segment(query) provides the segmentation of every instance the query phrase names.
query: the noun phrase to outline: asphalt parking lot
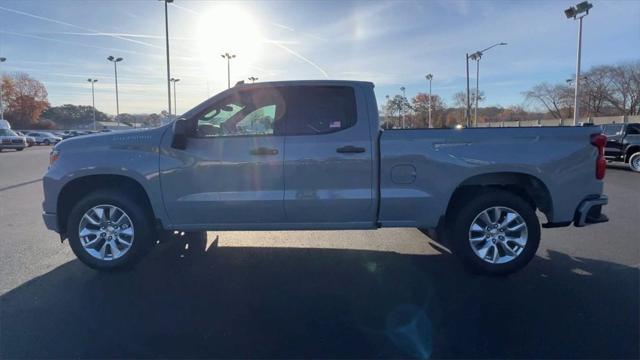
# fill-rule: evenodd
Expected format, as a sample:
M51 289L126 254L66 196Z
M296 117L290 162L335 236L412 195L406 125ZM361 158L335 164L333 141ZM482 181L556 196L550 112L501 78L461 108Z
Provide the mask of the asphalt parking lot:
M615 164L608 169L605 191L611 200L605 211L612 221L591 227L542 230L543 241L536 257L526 269L508 278L491 278L468 275L448 252L414 229L389 229L373 231L311 232L208 232L204 248L195 237L161 244L131 273L103 274L88 269L75 259L67 243L61 244L55 233L46 230L41 219L42 184L40 180L48 162L48 147L32 147L21 152L3 151L0 157L0 358L120 358L124 357L327 358L639 358L640 318L640 175Z

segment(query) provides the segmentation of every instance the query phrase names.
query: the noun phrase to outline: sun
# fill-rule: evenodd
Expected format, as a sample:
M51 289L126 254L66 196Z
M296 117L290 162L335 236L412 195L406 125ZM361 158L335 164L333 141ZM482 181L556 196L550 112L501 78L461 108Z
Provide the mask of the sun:
M232 83L255 74L250 74L251 65L259 61L263 39L256 20L240 6L233 4L220 4L211 8L201 16L197 25L196 36L197 50L204 63L203 67L207 70L207 76L211 78L217 78L223 75L226 80L226 62L220 55L227 53L237 55L232 61Z

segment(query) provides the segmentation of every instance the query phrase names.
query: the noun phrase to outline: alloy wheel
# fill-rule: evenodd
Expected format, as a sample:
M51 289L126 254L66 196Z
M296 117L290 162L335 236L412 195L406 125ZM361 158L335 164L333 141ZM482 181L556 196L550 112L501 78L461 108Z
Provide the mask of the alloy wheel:
M110 261L123 257L130 249L134 240L134 227L130 217L120 208L113 205L104 204L95 206L86 211L82 217L78 227L80 243L86 252L93 257L100 260Z
M481 259L486 262L493 264L503 264L512 261L520 255L526 246L528 237L528 231L526 223L520 214L514 210L506 207L496 206L481 211L474 219L469 229L469 243L474 253Z

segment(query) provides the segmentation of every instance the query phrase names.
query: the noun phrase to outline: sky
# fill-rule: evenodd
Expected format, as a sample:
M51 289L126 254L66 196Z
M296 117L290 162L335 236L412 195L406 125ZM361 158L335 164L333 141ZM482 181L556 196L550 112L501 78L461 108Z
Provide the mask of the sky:
M181 113L227 88L227 62L220 55L227 52L237 55L231 62L231 84L255 75L261 81L319 79L339 79L373 81L379 105L390 95L400 94L400 87L405 87L407 97L429 90L425 74L433 74L432 91L452 106L454 93L466 89L465 55L500 42L508 43L486 51L480 62L480 90L485 92L485 105L519 105L531 108L521 94L539 82L562 82L575 73L578 22L565 17L563 10L578 1L497 1L483 0L467 1L445 0L406 1L238 1L228 2L176 0L168 6L171 76L177 78L177 112ZM45 83L52 106L67 104L91 105L91 90L86 78L96 78L95 99L97 109L112 114L116 113L114 67L106 58L111 55L125 59L117 65L120 113L143 113L158 112L167 108L167 95L164 14L163 2L155 0L103 0L99 1L57 0L26 1L0 0L0 56L8 58L0 67L0 72L25 72ZM640 1L593 0L594 7L584 21L582 59L582 68L640 60ZM472 88L475 83L475 65L470 63Z

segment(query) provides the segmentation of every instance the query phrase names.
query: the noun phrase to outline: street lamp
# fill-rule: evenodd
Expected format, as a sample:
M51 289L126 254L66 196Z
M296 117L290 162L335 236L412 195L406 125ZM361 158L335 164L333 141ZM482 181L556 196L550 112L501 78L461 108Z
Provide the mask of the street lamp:
M92 98L93 116L93 130L96 130L96 115L94 90L94 86L95 82L99 82L97 81L99 80L90 78L86 80L90 83L91 83Z
M2 95L2 79L0 76L0 120L4 120L3 114L4 112L3 102ZM0 57L0 63L2 63L6 61L6 58L4 57Z
M177 111L176 90L176 83L180 81L180 79L178 78L172 78L171 77L170 82L173 82L173 86L174 104L174 114L177 118Z
M171 89L170 82L171 84L170 71L170 64L169 41L168 18L168 3L172 3L174 0L160 0L164 2L165 18L165 29L166 51L167 73L167 80L168 102L168 110L170 116L171 114Z
M118 129L120 127L119 112L119 105L118 90L117 69L117 63L123 60L123 58L121 57L115 58L114 56L111 56L107 57L107 61L113 62L114 66L115 78L116 102L116 115L117 125Z
M430 128L434 127L432 125L432 115L431 117L432 111L432 84L433 74L428 74L424 77L429 81L429 100L428 107L429 105L428 112L428 127Z
M221 57L226 59L227 60L228 76L228 88L230 88L230 59L234 58L237 56L234 54L224 53L226 54L222 54Z
M402 126L403 130L405 128L405 124L404 107L404 100L406 99L405 90L406 90L404 86L399 88L402 92L403 96L403 101L401 104L402 122Z
M582 29L583 18L588 14L593 5L587 1L585 1L578 4L574 7L573 6L565 10L564 12L567 18L579 19L578 45L577 50L576 73L575 89L574 98L574 126L578 125L579 117L579 83L581 59L581 51Z
M503 46L508 44L504 42L500 42L493 45L482 50L474 52L470 56L467 52L466 59L467 87L467 120L466 118L467 127L470 127L470 115L471 105L470 101L469 78L469 59L476 60L476 81L475 104L474 126L477 126L477 115L479 95L479 62L483 54L487 51L497 46Z
M251 83L255 83L255 80L256 82L259 78L252 76L247 79L253 82Z

